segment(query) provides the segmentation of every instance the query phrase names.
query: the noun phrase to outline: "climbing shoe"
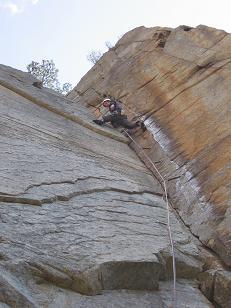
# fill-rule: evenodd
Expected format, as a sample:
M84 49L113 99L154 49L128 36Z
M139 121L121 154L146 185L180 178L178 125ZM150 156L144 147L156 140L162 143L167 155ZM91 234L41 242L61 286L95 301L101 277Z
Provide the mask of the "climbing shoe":
M93 120L93 122L101 126L105 123L104 122L103 120L99 120L95 119L97 120Z
M144 133L146 131L146 127L144 123L145 122L143 122L139 120L137 122L136 120L136 125L140 127L141 127L141 128L143 131Z
M145 122L141 122L141 126L140 124L142 130L143 130L144 133L147 129L144 123Z

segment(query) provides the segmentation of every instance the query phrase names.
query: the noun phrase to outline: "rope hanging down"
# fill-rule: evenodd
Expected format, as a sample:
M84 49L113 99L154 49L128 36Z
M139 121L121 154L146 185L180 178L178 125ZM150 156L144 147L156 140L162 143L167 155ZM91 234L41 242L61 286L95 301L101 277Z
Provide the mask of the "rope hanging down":
M174 246L172 236L170 221L170 215L169 202L168 198L166 182L164 178L149 156L145 153L143 149L131 136L126 130L122 131L125 133L138 148L140 148L143 154L146 158L151 164L159 176L162 182L163 187L164 191L166 204L167 212L167 218L168 232L170 241L172 256L173 280L173 308L176 308L176 272L175 259Z
M141 149L141 151L146 158L150 163L159 176L159 177L162 182L165 197L167 213L167 219L168 233L171 247L172 257L173 278L173 308L177 308L176 303L176 269L175 260L174 245L173 241L172 236L170 221L170 212L168 196L167 192L167 188L165 179L162 175L149 156L145 153L143 149L131 136L126 130L123 130L123 131L137 147ZM142 117L132 110L128 109L122 102L119 102L123 104L125 110L126 110L133 113L139 120ZM98 107L93 107L100 111L101 103ZM103 114L100 112L102 117Z

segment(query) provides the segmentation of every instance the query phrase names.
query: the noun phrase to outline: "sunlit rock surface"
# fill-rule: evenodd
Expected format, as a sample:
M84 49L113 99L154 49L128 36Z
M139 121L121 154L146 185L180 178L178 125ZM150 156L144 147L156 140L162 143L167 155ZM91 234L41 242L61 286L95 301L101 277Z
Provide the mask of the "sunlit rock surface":
M167 214L161 186L141 161L133 150L128 147L128 139L119 132L107 127L101 128L92 123L93 116L88 109L48 89L39 89L33 86L34 78L25 73L0 65L0 116L1 120L0 135L1 178L0 195L0 307L169 307L172 303L172 279L171 256L167 228ZM177 307L191 307L195 299L199 307L212 307L212 305L199 290L196 278L203 273L203 265L209 254L204 250L201 244L189 231L172 210L170 214L175 250L177 274Z
M220 256L224 263L231 266L231 239L230 184L231 180L230 171L230 125L231 77L231 34L201 25L195 28L181 26L175 29L157 27L153 28L139 27L125 34L99 61L81 80L68 97L78 103L88 106L98 106L102 98L99 94L109 94L123 101L125 109L131 118L140 114L145 121L148 131L144 134L136 132L136 138L146 150L144 151L156 162L158 167L168 182L168 190L174 206L184 222L201 241Z

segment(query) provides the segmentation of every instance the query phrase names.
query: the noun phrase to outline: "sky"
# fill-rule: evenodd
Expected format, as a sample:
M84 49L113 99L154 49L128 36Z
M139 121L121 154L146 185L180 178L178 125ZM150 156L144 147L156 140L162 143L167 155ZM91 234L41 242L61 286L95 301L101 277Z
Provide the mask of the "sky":
M87 55L94 50L106 51L105 41L109 41L113 46L123 34L139 26L151 27L158 26L175 28L180 25L186 25L194 27L201 24L231 32L231 20L230 16L231 2L227 0L189 0L107 0L0 0L0 63L25 71L27 66L32 60L40 62L44 59L52 59L59 70L58 78L61 83L71 82L74 87L93 65L87 60Z

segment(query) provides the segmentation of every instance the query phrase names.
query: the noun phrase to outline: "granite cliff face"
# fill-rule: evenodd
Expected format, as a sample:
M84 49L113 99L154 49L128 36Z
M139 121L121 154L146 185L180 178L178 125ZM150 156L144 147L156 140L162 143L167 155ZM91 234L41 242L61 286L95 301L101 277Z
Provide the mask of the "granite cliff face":
M0 69L1 149L1 170L0 217L1 221L0 254L0 306L5 307L108 307L108 303L113 307L168 307L171 302L172 287L171 276L171 258L166 223L166 209L160 185L127 144L128 140L113 129L96 127L91 121L93 117L87 109L47 89L39 89L33 86L34 79L29 75L2 65ZM178 303L184 307L184 303L192 307L196 297L199 307L212 307L199 290L195 279L203 270L204 261L207 255L200 243L191 234L176 215L171 211L176 252Z
M35 79L30 75L0 64L0 140L1 144L0 228L0 307L11 307L169 307L172 303L172 278L171 255L167 229L167 214L161 185L137 155L135 151L143 158L140 152L128 146L129 140L118 131L107 127L100 127L91 122L94 116L89 107L97 104L101 99L97 93L105 92L122 97L128 109L131 108L145 117L150 131L141 136L138 130L134 136L142 145L148 144L150 156L158 160L161 170L170 181L169 192L174 209L170 214L175 249L177 276L177 307L230 307L230 272L218 255L228 264L229 257L223 241L217 242L219 227L228 239L228 216L207 222L199 211L204 205L206 212L209 204L215 208L217 203L206 204L202 190L195 190L195 179L185 181L188 175L205 163L209 164L208 170L212 170L211 147L198 156L185 145L186 136L180 141L179 107L183 116L188 106L175 102L173 92L178 90L167 78L175 80L182 88L182 92L186 96L185 84L189 78L187 66L183 69L180 57L164 55L163 48L168 46L177 52L178 33L197 31L186 28L176 30L155 28L151 29L139 28L125 35L82 80L67 98L47 89L33 86ZM214 168L214 180L211 173L207 180L214 181L214 189L221 185L226 192L225 169L218 146L216 150L219 169ZM181 76L165 73L163 63L167 62L172 71L170 58L175 61L175 70L181 70ZM215 43L212 30L201 27L205 33L210 32L209 39ZM211 238L217 246L209 245L206 237L212 231ZM164 74L162 87L159 77L154 77L159 71ZM221 208L229 207L223 202L227 195L223 194ZM227 131L219 129L219 137ZM222 90L225 97L226 89L225 83ZM188 135L190 130L185 128L184 134ZM168 105L167 119L164 113ZM163 116L155 120L159 112ZM219 30L217 36L222 44ZM228 35L221 31L225 39ZM221 120L226 120L227 112ZM179 145L182 153L177 153ZM206 248L205 244L217 253ZM221 104L222 95L217 103Z
M108 51L100 60L82 79L68 97L77 102L85 102L86 106L97 106L101 99L98 94L107 93L123 101L125 109L130 112L130 116L140 115L145 121L149 131L142 135L137 134L137 140L146 148L150 149L145 151L157 162L159 167L169 182L169 192L174 205L184 222L197 237L207 246L218 254L227 265L231 266L230 197L230 131L231 69L231 35L224 31L202 26L195 28L181 26L176 29L162 28L148 28L140 27L124 35L113 48Z

